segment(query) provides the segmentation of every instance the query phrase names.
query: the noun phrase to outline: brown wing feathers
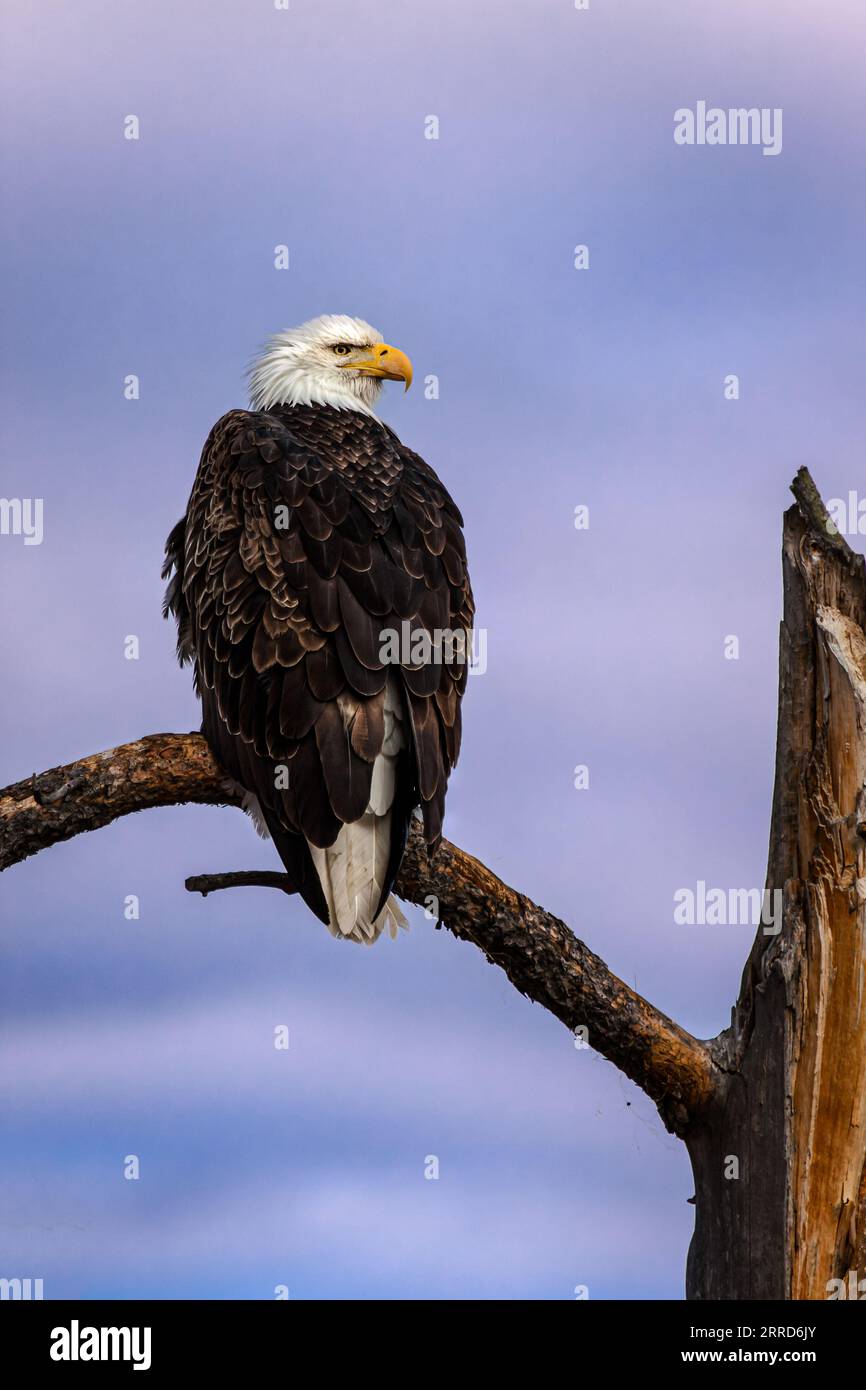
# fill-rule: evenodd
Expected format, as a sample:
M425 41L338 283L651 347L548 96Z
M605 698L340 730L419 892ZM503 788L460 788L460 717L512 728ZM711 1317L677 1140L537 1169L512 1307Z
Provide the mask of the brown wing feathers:
M257 796L286 867L310 906L327 922L327 910L304 839L322 847L332 844L342 824L362 816L369 800L372 769L384 738L384 688L390 667L382 661L382 632L469 628L474 614L459 513L430 468L381 424L364 415L321 407L294 407L259 413L234 411L218 422L205 446L186 516L169 537L165 575L171 576L165 604L179 622L178 655L194 658L203 707L203 729L225 770ZM441 831L447 777L460 749L460 701L466 680L465 665L447 660L397 666L412 742L400 771L392 821L392 852L385 898L399 866L413 804L421 803L427 839L435 843Z

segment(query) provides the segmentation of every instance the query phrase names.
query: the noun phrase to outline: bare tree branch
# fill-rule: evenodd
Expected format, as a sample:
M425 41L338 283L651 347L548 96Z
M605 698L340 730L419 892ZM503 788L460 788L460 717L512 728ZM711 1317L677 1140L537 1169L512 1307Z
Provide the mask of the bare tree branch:
M27 779L0 791L0 871L56 843L108 824L119 816L150 808L188 802L239 805L239 798L228 791L201 735L155 734Z
M558 919L503 883L479 861L445 840L430 860L418 827L414 824L395 890L405 899L426 908L457 937L478 946L524 995L545 1007L571 1030L585 1026L590 1043L656 1100L666 1125L682 1135L696 1116L704 1112L717 1094L720 1076L708 1047L688 1034L623 983ZM200 734L157 734L49 771L0 791L0 869L6 868L55 843L143 809L186 802L238 805ZM283 874L255 872L198 876L186 881L191 890L206 892L230 886L262 884L287 890Z
M293 895L296 891L290 884L287 874L277 871L253 871L234 871L190 876L184 881L187 891L200 893L204 897L213 892L233 887L246 887L259 886L279 889L288 895Z

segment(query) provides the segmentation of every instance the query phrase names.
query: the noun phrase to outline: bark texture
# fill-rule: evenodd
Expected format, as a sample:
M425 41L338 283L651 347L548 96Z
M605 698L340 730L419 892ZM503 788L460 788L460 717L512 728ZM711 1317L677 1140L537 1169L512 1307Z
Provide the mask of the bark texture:
M202 736L196 733L187 735L157 734L58 767L0 790L0 871L46 848L83 832L103 827L119 816L146 809L187 802L239 805L238 798L227 790Z
M836 532L808 474L802 469L792 488L798 501L785 515L783 543L784 619L781 627L778 735L767 888L782 892L782 930L775 936L760 927L746 967L731 1027L710 1046L726 1077L714 1106L702 1116L687 1139L696 1176L696 1228L689 1258L686 1291L693 1298L826 1299L829 1281L864 1269L866 1229L866 908L866 578L863 561ZM739 1162L739 1178L725 1176L733 1158Z

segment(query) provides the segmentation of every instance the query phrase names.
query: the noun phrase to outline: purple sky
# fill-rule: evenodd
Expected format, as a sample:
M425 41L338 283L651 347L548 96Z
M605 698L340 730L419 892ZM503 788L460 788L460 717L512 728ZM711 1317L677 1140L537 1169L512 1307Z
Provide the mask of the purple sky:
M203 439L219 414L244 402L242 371L264 336L322 311L363 315L414 359L417 389L387 394L382 414L439 472L464 512L479 622L488 630L488 671L468 685L463 756L449 795L446 834L574 927L619 975L701 1037L726 1026L752 928L674 925L673 892L701 881L728 889L764 883L773 759L781 515L795 468L807 463L828 500L860 485L864 436L864 13L860 4L732 0L723 7L629 0L475 1L292 0L287 14L265 1L33 6L12 0L2 21L3 496L44 498L44 543L2 535L4 782L148 732L196 728L199 710L160 616L162 543L185 504ZM193 900L182 888L187 873L276 863L237 812L191 807L152 812L51 850L2 876L0 1276L43 1277L46 1296L270 1296L281 1283L296 1297L574 1297L680 1297L693 1212L687 1157L640 1093L466 947L412 912L411 934L366 952L334 941L301 905L261 890ZM697 104L783 108L783 149L675 146L673 112ZM590 790L573 790L575 764L590 766ZM124 1155L140 1156L140 1180L123 1179ZM575 244L590 246L590 270L573 269ZM290 246L290 270L273 269L273 247ZM123 399L126 374L140 376L141 399ZM273 1050L276 1025L290 1027L290 1051ZM126 115L140 117L140 141L122 138ZM140 921L123 919L126 895L139 895ZM723 398L726 374L740 376L740 400ZM124 660L125 635L140 637L140 660ZM423 377L439 376L439 400L424 399ZM440 1180L424 1180L426 1155L439 1156ZM726 635L739 637L740 660L723 659ZM590 530L572 526L579 503L590 506ZM423 138L429 114L440 118L439 141Z

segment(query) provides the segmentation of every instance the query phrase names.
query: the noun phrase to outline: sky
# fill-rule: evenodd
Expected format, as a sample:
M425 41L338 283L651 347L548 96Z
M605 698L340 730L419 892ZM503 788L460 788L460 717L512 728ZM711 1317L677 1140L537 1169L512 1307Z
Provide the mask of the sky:
M7 1L0 27L3 320L2 496L43 500L42 544L1 534L3 784L146 733L197 728L198 705L160 612L162 544L185 505L204 438L221 413L245 403L244 368L268 334L327 311L363 316L414 359L416 389L386 391L381 414L438 472L461 508L488 668L468 681L462 757L447 798L446 835L572 927L622 978L700 1038L726 1027L754 927L675 922L675 893L703 882L727 890L764 885L774 755L781 521L796 468L807 464L827 501L861 486L865 418L862 251L866 188L862 59L866 14L854 0L730 0L724 7L664 0L474 0L291 0L77 3ZM45 1297L441 1299L681 1298L694 1208L688 1158L640 1091L514 987L477 952L410 910L411 932L366 950L335 941L300 903L260 889L193 898L182 886L188 873L277 866L274 852L233 809L176 807L139 815L48 850L0 879L0 1276L43 1278ZM782 147L675 143L675 112L701 103L782 111Z

